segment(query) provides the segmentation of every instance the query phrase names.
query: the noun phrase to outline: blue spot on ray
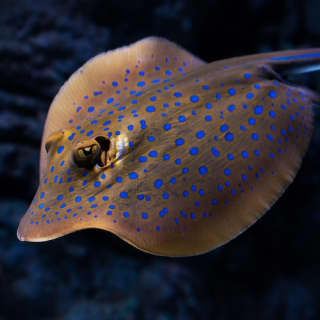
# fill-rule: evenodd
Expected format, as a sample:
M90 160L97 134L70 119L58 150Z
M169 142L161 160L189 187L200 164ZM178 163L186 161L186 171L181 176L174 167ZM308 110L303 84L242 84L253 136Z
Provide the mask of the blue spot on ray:
M200 99L199 98L197 95L193 95L190 97L190 101L194 103L199 102Z
M177 140L176 138L175 144L176 142L176 146L180 146L184 144L185 142L183 138L178 138Z
M229 95L233 96L236 95L236 89L234 88L230 88L228 91Z
M157 179L154 183L154 187L158 189L162 187L163 185L163 180L161 179Z
M229 132L225 135L225 140L229 142L230 142L234 140L234 136L233 133Z
M128 198L128 193L123 191L121 192L120 193L120 197L126 199L124 198Z
M220 127L220 131L223 133L226 132L229 128L230 127L226 124L224 124Z
M202 175L206 175L208 172L208 168L205 166L201 166L199 169L199 173Z
M131 172L130 174L129 172L129 176L131 180L138 179L139 175L135 172Z
M60 154L63 152L64 148L64 146L61 146L59 147L57 152Z
M199 140L200 139L204 138L206 134L205 131L201 130L202 131L198 131L196 134L196 136Z
M269 92L269 96L274 99L275 98L279 97L278 96L278 93L274 90L272 90Z
M192 147L194 148L191 148L189 152L191 156L192 155L197 155L199 153L199 149L196 147Z
M156 110L157 109L153 106L148 106L146 109L147 112L155 112Z
M211 149L212 153L215 157L219 157L220 155L220 151L217 149L213 147Z
M264 109L265 108L261 105L257 105L254 109L254 113L257 115L259 115L263 113Z

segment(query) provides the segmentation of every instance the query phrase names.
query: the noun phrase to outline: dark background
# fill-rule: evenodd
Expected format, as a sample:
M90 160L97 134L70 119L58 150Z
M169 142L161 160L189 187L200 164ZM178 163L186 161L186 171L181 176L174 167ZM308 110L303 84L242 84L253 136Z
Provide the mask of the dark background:
M36 190L38 178L39 146L46 114L51 101L68 76L87 60L100 52L126 45L147 36L156 35L175 41L203 59L208 61L240 55L283 49L320 46L320 0L233 0L128 1L122 0L19 0L1 0L0 5L0 292L0 319L59 319L63 320L106 319L149 319L153 320L208 319L320 319L320 165L320 117L317 116L315 131L311 145L296 179L285 194L269 212L249 230L225 246L203 256L175 259L157 257L140 252L109 233L95 230L79 232L53 241L42 243L20 243L16 237L16 229ZM310 74L301 78L302 83L320 91L320 75Z

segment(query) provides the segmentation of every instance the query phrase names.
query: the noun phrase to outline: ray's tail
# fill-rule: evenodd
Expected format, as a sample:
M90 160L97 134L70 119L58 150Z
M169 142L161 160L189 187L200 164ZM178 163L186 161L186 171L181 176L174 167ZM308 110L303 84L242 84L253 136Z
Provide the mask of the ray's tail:
M274 52L260 55L264 63L270 67L276 72L282 76L298 75L300 74L318 71L320 71L320 48L316 48L312 49L303 49L284 51ZM306 88L304 88L304 92L308 94L309 98L316 104L320 105L320 93L314 91Z
M271 78L275 76L281 80L285 80L288 77L310 72L320 71L320 48L312 48L310 49L303 49L280 51L245 56L232 58L231 59L221 60L216 63L216 67L221 67L233 65L244 66L242 67L247 68L251 65L264 67L267 72L263 74L266 78L268 73ZM319 93L307 88L302 88L314 104L320 105L320 93Z
M314 49L309 49L293 50L273 53L269 59L270 62L273 67L278 70L281 70L282 73L292 74L296 74L312 72L320 70L320 48L316 48Z

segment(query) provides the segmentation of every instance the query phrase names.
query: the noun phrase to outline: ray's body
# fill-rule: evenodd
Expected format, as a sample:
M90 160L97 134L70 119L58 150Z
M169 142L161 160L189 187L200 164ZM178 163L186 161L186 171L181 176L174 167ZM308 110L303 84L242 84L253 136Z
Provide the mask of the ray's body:
M157 38L148 38L130 46L97 56L82 67L66 82L51 105L42 141L39 188L29 209L19 225L18 239L32 241L45 241L85 228L101 228L112 232L138 248L154 254L173 256L195 255L211 250L229 241L250 226L270 208L294 178L310 141L313 117L312 106L320 98L312 91L285 83L277 72L280 67L286 70L307 70L319 64L320 50L289 51L235 58L207 64L170 42ZM82 166L73 151L94 145L100 150L90 164Z

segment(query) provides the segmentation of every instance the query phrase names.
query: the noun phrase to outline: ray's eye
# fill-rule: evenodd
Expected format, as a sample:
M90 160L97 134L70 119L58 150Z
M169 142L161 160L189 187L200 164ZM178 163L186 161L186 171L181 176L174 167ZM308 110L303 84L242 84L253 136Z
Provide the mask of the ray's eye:
M74 160L77 165L82 168L85 168L94 166L98 161L99 156L101 151L101 149L99 145L96 141L90 141L85 145L81 145L76 148L73 153Z
M78 167L83 168L89 168L98 165L102 167L106 166L108 161L108 153L110 145L110 140L104 137L99 136L94 139L82 142L77 145L73 152L73 158Z

